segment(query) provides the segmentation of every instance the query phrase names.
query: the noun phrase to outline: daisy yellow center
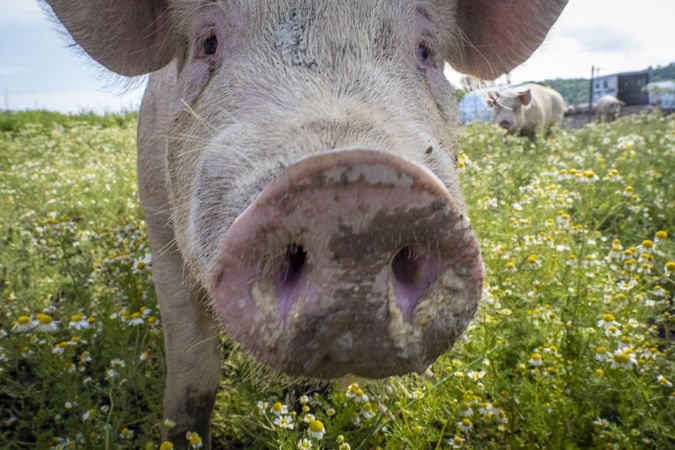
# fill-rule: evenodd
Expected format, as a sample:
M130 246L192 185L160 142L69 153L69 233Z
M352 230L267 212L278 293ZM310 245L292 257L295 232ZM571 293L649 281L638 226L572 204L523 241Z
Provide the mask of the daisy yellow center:
M46 314L38 314L36 317L40 323L44 325L49 324L52 322L52 317Z
M532 264L536 263L537 261L537 256L535 255L530 255L528 258L528 262Z
M654 244L653 241L649 240L645 240L642 242L642 246L645 248L652 248Z
M465 418L462 420L462 424L465 426L467 426L471 425L471 420L467 418Z
M279 402L277 402L273 404L272 409L275 411L279 412L283 410L283 405Z
M606 322L611 322L615 320L615 318L611 313L607 313L603 315L602 319Z
M666 271L667 269L670 273L671 272L675 271L675 262L670 261L666 263Z
M612 333L616 333L614 332L618 331L617 327L613 326L610 326L608 329L609 332Z
M668 233L666 231L660 230L662 231L657 231L656 236L659 239L665 239L668 237Z
M316 433L321 432L324 430L324 424L319 420L314 420L310 422L309 427L311 431Z
M606 353L606 349L603 347L599 347L596 349L596 353L600 354L604 354Z
M534 360L541 360L541 355L537 353L533 353L531 357Z
M142 314L140 312L136 312L132 314L132 319L136 319L141 318Z
M628 354L622 353L618 353L613 356L614 361L615 361L618 363L627 363L629 360L630 359Z
M71 316L71 321L76 322L82 320L83 317L82 314L81 314L78 313Z
M24 325L29 323L30 322L30 318L27 316L20 316L17 321L18 324Z
M174 447L172 442L168 441L163 441L159 448L161 450L172 450Z
M189 437L189 441L191 445L195 445L200 443L202 440L200 436L196 433L191 433Z

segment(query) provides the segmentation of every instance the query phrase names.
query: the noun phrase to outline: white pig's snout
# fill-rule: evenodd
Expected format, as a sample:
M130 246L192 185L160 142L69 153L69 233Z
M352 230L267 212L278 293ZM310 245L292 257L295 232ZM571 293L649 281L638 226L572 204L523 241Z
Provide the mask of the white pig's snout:
M300 160L269 184L226 232L213 268L211 290L215 310L228 332L264 362L292 374L332 378L350 372L365 376L378 377L422 369L450 347L468 324L475 311L481 294L483 271L477 242L468 224L441 181L423 166L387 152L355 149L326 152Z

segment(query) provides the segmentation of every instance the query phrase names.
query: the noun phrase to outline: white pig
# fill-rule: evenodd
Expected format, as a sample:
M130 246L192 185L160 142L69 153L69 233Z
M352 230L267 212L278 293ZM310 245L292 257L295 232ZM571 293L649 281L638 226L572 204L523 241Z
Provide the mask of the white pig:
M601 97L594 106L594 112L599 122L611 122L617 119L620 115L622 106L626 106L624 102L611 95L606 95Z
M220 376L220 344L217 338L221 327L262 363L294 375L331 379L350 373L372 378L423 370L454 344L476 311L483 284L483 269L478 244L466 218L453 158L457 128L456 103L442 70L446 61L462 72L491 79L521 63L539 46L567 0L87 0L47 0L53 12L83 50L109 70L128 77L152 73L141 108L138 135L138 171L141 199L153 255L153 272L165 336L167 373L163 413L176 424L163 433L178 448L186 447L186 431L196 431L209 443L209 421Z
M559 125L562 121L565 109L563 97L556 91L550 88L533 83L527 83L508 90L502 93L493 92L488 95L487 105L493 109L493 121L511 134L533 137L538 129L547 132L555 125Z

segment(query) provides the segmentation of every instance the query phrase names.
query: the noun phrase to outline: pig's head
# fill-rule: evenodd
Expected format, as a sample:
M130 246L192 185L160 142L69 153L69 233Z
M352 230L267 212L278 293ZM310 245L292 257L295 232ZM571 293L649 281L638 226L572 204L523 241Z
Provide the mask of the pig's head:
M227 332L263 362L291 374L333 378L350 372L371 378L422 370L453 344L474 315L481 294L483 269L477 241L466 219L453 158L456 126L453 92L443 76L444 60L464 72L491 79L523 61L540 43L567 1L422 0L314 0L253 1L237 0L97 0L69 8L66 0L51 0L53 10L81 47L106 67L125 76L143 74L163 68L175 77L175 91L163 93L171 97L167 172L176 242L189 270L211 295L213 308Z
M513 133L521 129L526 123L525 109L529 106L532 99L530 89L525 89L518 91L507 91L504 93L491 93L487 101L488 106L493 109L493 122L497 124L508 132Z

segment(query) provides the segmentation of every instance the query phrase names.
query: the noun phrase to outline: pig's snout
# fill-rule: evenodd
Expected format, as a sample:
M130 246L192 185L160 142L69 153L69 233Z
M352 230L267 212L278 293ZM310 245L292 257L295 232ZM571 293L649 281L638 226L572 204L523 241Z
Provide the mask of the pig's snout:
M368 150L344 150L321 153L298 161L267 186L227 231L213 266L212 291L215 310L229 333L264 362L291 374L329 378L351 373L373 378L422 370L448 349L467 326L476 309L481 294L483 270L477 242L465 218L441 181L423 166L390 153Z
M509 130L512 126L511 122L507 120L502 120L498 123L501 128Z

